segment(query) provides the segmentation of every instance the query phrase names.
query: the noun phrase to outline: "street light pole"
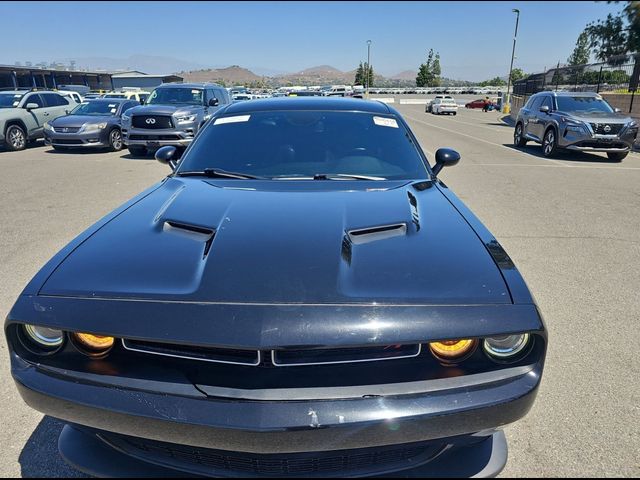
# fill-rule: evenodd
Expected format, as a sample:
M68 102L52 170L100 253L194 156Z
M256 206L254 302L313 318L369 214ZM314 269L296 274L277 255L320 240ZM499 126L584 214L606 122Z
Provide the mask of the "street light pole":
M504 113L510 113L510 95L509 90L510 90L512 74L513 64L515 52L517 33L518 29L519 17L520 12L519 9L512 9L512 12L516 13L517 17L516 18L516 23L514 36L512 53L511 62L508 80L507 91L507 98L504 106L509 105L507 108L509 112Z
M367 62L365 76L366 74L366 95L365 95L368 100L369 96L369 81L370 73L369 75L370 69L370 50L371 40L367 40L367 47L368 51L367 56Z

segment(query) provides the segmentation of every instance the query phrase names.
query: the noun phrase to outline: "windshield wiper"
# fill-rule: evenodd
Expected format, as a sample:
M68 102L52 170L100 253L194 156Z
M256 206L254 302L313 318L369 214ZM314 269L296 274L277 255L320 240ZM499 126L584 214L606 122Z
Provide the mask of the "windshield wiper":
M245 179L261 179L265 178L236 172L231 172L219 169L213 168L206 168L201 171L194 171L178 172L175 176L204 176L212 178L222 178Z
M384 177L370 176L363 175L345 174L315 174L312 176L290 176L272 177L272 179L277 180L369 180L373 181L388 180Z

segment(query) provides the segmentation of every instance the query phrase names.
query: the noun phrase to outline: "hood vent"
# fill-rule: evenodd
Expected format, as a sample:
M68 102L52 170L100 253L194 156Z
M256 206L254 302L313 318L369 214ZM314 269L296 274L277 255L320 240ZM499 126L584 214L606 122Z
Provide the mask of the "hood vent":
M180 235L196 241L205 242L205 247L203 255L203 260L208 255L215 234L215 230L209 228L186 224L173 221L165 221L163 225L163 231Z
M398 236L406 235L407 231L407 227L405 223L373 227L348 231L348 236L352 243L357 245L390 238Z

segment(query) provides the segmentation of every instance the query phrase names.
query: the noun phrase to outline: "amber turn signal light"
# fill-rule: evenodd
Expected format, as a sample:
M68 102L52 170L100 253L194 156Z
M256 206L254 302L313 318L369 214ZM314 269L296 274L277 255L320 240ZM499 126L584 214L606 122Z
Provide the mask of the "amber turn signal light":
M97 335L86 333L73 333L71 336L78 348L85 353L91 356L102 355L107 353L114 345L114 337Z
M459 339L455 340L450 340L439 342L433 342L429 344L430 349L433 355L440 360L450 362L459 361L471 354L477 345L477 341L470 339Z

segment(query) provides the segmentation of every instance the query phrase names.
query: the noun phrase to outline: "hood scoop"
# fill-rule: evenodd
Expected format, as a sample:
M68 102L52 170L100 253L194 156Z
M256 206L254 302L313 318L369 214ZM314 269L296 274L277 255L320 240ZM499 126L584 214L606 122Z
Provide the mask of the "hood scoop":
M203 260L208 254L215 235L215 230L209 228L168 220L163 223L163 232L179 235L193 240L199 242L203 242L205 245L203 256Z
M351 230L347 232L350 241L355 245L369 243L375 241L391 238L393 237L406 235L407 231L407 227L405 223L400 223L398 224L387 225L381 226L371 227L360 229Z

